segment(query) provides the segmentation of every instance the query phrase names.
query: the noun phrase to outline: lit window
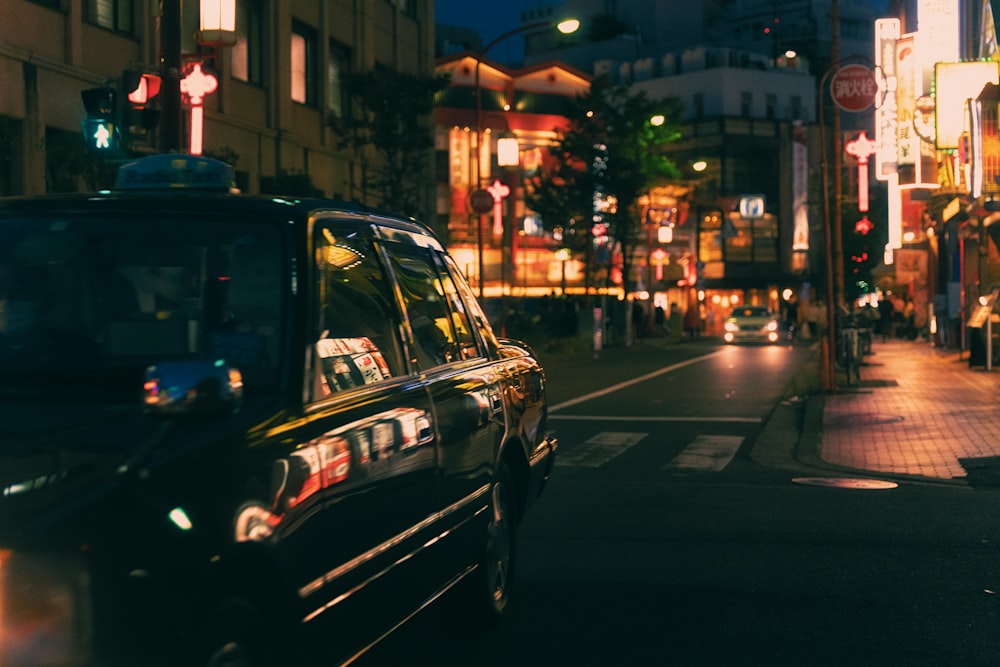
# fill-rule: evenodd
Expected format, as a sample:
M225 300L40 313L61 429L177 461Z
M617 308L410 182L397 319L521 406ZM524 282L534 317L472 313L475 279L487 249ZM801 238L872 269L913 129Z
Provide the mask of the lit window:
M240 0L237 5L237 42L231 49L231 66L233 78L251 83L262 84L262 73L261 58L262 46L260 8L257 0Z
M295 102L308 105L315 105L316 101L315 96L315 35L313 31L303 26L296 24L293 28L291 39L291 99Z

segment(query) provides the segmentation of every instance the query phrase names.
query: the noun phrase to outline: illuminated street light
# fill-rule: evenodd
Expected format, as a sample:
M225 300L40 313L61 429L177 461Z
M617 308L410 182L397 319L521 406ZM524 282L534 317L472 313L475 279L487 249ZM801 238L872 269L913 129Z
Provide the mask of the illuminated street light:
M200 19L199 42L206 45L233 46L237 43L236 22L236 0L200 0Z
M555 23L546 21L527 24L501 34L488 43L477 53L474 78L475 114L475 131L476 139L475 144L476 158L474 162L474 188L470 189L475 191L481 188L480 166L482 158L482 108L480 71L481 63L487 52L498 43L510 37L528 31L549 27L554 27L563 34L571 34L579 28L580 22L576 19L567 19ZM484 290L483 236L481 216L477 215L477 238L479 270L479 297L483 298Z

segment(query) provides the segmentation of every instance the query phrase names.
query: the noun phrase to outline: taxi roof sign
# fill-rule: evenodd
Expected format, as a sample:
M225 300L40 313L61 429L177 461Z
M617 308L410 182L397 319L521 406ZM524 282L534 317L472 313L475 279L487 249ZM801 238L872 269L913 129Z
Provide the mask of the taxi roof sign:
M163 154L146 157L124 165L118 170L116 190L161 190L165 189L208 190L235 192L235 173L232 166L221 161L192 155L180 154Z

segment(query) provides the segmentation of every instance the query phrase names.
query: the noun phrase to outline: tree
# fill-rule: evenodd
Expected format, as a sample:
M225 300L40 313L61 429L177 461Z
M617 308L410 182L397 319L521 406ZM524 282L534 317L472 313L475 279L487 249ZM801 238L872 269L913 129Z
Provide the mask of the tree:
M594 257L595 246L593 233L595 222L607 226L614 243L619 244L624 262L623 275L629 276L628 257L640 228L639 197L652 186L680 176L679 169L659 148L680 138L681 102L675 98L652 99L643 91L630 91L627 86L613 86L604 78L597 78L587 93L576 98L567 111L568 126L558 137L541 172L526 182L527 205L540 215L544 228L562 237L562 243L574 253L585 257L588 289L595 274Z
M423 190L428 178L426 171L433 144L433 135L429 121L435 94L448 85L448 77L443 75L427 76L413 75L378 66L370 71L347 74L344 81L345 111L342 117L332 113L327 116L327 123L340 137L339 148L352 148L362 164L361 188L381 206L405 215L420 217Z

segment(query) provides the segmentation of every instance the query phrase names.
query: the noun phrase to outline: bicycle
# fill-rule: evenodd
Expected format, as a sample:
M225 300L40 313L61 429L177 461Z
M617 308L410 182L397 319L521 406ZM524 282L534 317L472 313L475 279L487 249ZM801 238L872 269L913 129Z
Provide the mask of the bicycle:
M860 342L859 331L858 327L846 326L841 329L841 352L843 360L843 367L845 372L848 385L860 384L860 368L862 352Z

